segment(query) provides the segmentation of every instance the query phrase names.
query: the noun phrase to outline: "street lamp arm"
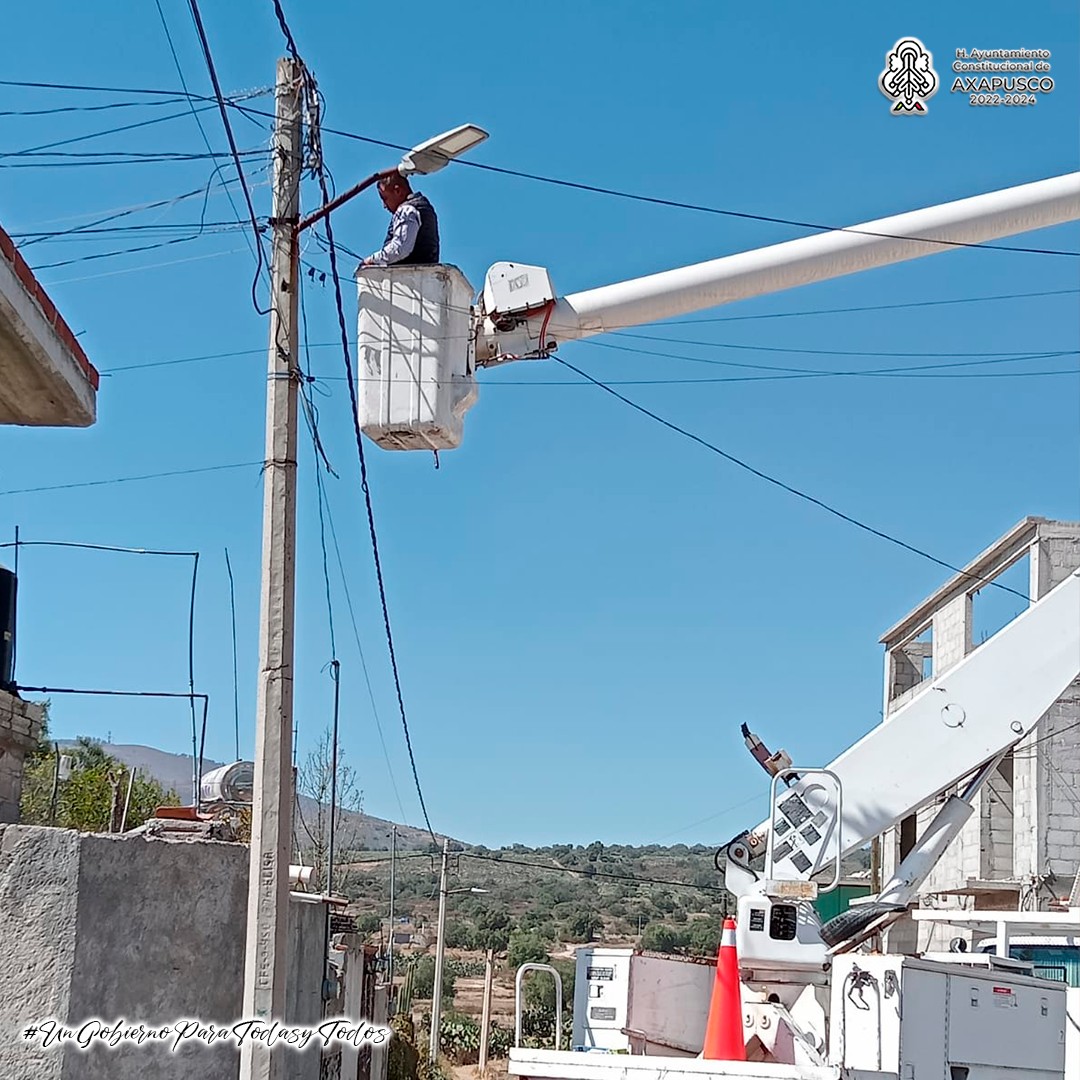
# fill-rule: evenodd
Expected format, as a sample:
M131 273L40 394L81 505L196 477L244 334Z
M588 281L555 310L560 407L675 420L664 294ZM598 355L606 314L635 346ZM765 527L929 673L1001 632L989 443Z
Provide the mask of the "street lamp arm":
M295 227L294 235L298 236L302 231L324 219L333 211L382 179L398 174L399 170L395 167L375 173L371 175L317 210L301 219Z

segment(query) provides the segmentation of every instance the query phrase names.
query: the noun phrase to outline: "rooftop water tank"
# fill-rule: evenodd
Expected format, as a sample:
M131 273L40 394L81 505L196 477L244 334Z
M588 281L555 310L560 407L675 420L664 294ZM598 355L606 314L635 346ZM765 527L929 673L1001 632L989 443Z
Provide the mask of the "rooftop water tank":
M17 581L15 573L0 566L0 690L13 691L15 687L14 678L16 603Z
M200 787L201 803L249 804L253 802L254 772L254 763L249 761L238 761L230 765L223 766L203 775Z

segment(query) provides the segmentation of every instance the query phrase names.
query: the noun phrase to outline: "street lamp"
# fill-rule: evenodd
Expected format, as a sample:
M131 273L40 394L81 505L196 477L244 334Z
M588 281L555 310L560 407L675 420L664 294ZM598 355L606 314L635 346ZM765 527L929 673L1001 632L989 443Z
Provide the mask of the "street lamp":
M398 174L405 176L413 173L430 174L444 167L454 159L488 138L488 133L476 125L466 124L445 132L414 147L406 153L397 167L376 172L316 211L300 220L295 227L294 235L298 236L302 231L326 217L334 210L383 178Z
M442 980L445 942L446 896L456 893L466 893L485 894L488 890L475 887L448 890L447 885L449 846L449 840L444 839L440 879L440 896L438 918L436 951L429 1045L429 1061L433 1064L437 1061L439 1046L439 1033L441 1009Z

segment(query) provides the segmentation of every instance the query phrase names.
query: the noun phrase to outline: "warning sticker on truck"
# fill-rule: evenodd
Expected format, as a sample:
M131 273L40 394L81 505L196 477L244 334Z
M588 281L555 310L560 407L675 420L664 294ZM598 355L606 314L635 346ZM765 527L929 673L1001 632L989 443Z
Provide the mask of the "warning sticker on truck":
M1018 1000L1013 988L995 986L993 989L993 998L995 1006L1008 1008L1018 1006Z

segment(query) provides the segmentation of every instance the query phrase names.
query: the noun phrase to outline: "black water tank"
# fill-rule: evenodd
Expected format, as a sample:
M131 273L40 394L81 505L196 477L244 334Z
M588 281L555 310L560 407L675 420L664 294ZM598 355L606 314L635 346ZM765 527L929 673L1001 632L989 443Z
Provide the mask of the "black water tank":
M17 579L12 571L0 567L0 689L10 691L14 690L14 674Z

